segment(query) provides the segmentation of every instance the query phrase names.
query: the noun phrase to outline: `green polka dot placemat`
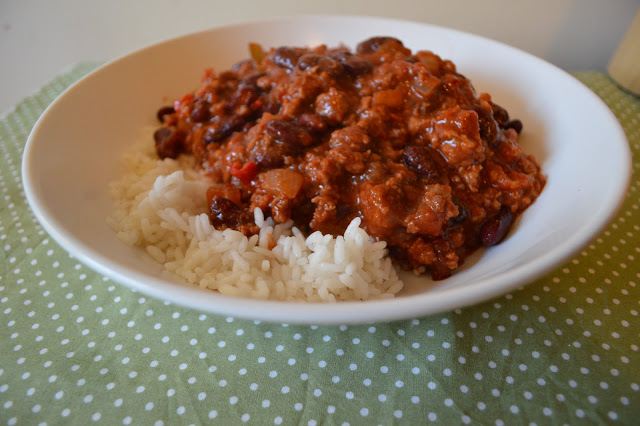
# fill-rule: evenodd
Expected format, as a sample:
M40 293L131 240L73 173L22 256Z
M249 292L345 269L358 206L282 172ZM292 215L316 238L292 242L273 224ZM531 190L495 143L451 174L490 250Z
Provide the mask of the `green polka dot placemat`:
M599 73L580 73L575 75L602 97L623 124L636 157L630 190L621 211L608 228L566 265L532 284L490 302L440 315L385 324L331 327L281 325L207 315L142 296L91 271L59 247L43 230L26 205L20 177L21 155L28 132L41 112L63 89L94 67L84 64L63 75L26 100L0 120L0 384L0 424L105 424L109 425L242 424L326 425L411 424L637 424L640 414L640 289L640 209L640 99L618 89L607 76Z

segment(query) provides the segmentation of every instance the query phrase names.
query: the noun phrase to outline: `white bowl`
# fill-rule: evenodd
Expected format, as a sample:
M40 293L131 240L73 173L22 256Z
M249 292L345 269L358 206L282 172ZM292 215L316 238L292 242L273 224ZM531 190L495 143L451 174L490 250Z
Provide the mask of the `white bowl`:
M36 217L59 244L96 271L140 292L202 311L247 318L289 323L340 324L397 320L446 311L484 301L527 283L560 265L592 239L610 221L622 202L630 178L631 158L625 135L613 114L597 96L570 75L544 61L509 46L466 33L424 24L374 18L317 16L266 21L216 28L156 44L102 66L68 89L40 117L28 139L23 160L24 191ZM266 47L284 45L345 44L353 47L360 41L375 35L390 35L402 40L412 50L431 50L456 64L459 72L470 78L478 92L489 92L495 101L525 124L520 141L526 151L536 156L549 180L539 199L523 214L504 243L475 253L453 277L436 283L425 277L406 276L407 288L393 300L329 304L262 301L228 297L192 286L170 277L141 249L125 246L104 221L113 208L106 186L121 175L121 155L144 127L154 124L158 107L197 88L203 68L225 69L248 56L247 43L257 41Z

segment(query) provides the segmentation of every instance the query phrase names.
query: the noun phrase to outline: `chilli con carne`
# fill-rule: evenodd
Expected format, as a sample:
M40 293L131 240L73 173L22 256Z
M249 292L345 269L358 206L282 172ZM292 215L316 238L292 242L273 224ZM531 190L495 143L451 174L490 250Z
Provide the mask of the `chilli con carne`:
M218 73L205 69L200 88L157 112L163 124L154 134L156 150L160 158L174 158L183 153L193 155L213 182L207 193L211 221L215 227L237 229L248 235L257 232L252 212L257 206L281 224L291 218L299 229L340 235L355 216L362 218L362 226L374 239L387 241L390 256L403 267L419 272L429 271L434 279L447 278L477 247L497 244L506 236L515 218L535 201L546 183L536 159L524 153L516 141L523 126L486 94L476 94L469 80L457 72L454 64L428 51L411 52L397 38L375 37L360 43L354 52L344 47L277 47L265 52L256 44L249 45L252 58L237 64L230 70Z

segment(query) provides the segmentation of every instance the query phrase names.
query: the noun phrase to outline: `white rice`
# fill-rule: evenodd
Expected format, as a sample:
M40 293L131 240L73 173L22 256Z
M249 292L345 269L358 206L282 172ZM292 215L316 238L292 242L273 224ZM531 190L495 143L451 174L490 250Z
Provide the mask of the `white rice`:
M316 232L306 237L291 223L276 224L259 209L254 212L255 222L260 228L260 233L249 238L231 229L220 231L213 228L206 213L206 191L209 183L193 166L193 158L182 156L177 160L158 160L148 139L144 137L124 156L125 172L123 177L110 185L110 192L115 204L115 210L106 220L125 244L143 247L152 258L163 265L169 271L196 285L227 295L262 299L335 302L340 301L391 298L404 287L387 253L386 243L373 241L360 226L360 218L353 219L343 236L334 237ZM269 250L269 241L276 241L276 246Z

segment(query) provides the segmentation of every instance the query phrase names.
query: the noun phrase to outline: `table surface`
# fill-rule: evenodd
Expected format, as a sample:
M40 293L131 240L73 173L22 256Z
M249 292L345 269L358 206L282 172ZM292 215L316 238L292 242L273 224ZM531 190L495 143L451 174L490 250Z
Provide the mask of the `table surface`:
M20 159L28 132L42 111L64 88L93 68L87 64L75 67L17 105L0 123L0 357L0 424L203 424L216 420L221 424L379 424L428 422L498 424L635 423L640 412L640 288L640 192L640 99L622 91L605 75L597 72L576 73L577 77L604 99L623 125L635 156L631 186L620 212L607 229L565 265L529 285L487 303L439 315L396 322L353 326L298 326L251 321L205 314L146 297L98 275L64 251L45 233L26 204L21 182Z

